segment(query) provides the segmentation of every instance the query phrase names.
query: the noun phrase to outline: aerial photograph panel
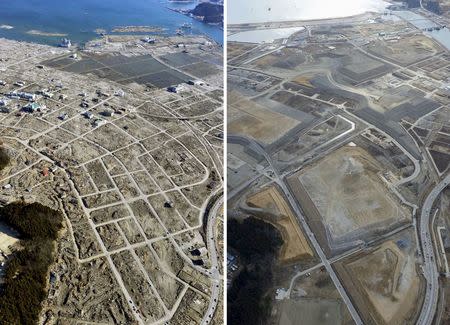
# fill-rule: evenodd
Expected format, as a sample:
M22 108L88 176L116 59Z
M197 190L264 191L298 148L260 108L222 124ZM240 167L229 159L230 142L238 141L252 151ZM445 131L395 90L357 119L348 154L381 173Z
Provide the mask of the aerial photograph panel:
M353 0L343 1L321 0L240 1L228 0L227 28L227 319L229 324L321 325L326 324L388 325L401 324L436 325L450 323L450 186L450 2L445 0Z
M161 324L223 324L224 287L223 150L224 89L223 80L223 2L219 1L102 0L56 1L19 0L0 2L0 325Z

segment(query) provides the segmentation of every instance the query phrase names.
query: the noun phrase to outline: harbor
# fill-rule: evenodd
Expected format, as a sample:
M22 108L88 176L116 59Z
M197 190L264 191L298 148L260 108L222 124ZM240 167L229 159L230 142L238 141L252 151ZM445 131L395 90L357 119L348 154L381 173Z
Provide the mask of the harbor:
M193 9L198 1L188 2L174 2L154 0L144 1L133 0L126 2L115 0L109 1L108 4L100 0L82 0L75 2L64 3L53 0L46 1L38 4L30 0L19 0L12 2L0 2L0 10L2 14L0 21L0 38L4 38L56 46L60 43L62 36L70 39L73 44L83 45L87 42L98 37L100 29L104 34L113 35L120 34L116 29L126 26L150 26L159 28L149 32L137 31L133 33L150 36L172 36L177 34L177 30L182 30L184 35L204 35L218 43L223 45L223 32L219 26L207 24L169 9ZM145 14L152 11L152 15ZM191 26L188 29L182 26Z

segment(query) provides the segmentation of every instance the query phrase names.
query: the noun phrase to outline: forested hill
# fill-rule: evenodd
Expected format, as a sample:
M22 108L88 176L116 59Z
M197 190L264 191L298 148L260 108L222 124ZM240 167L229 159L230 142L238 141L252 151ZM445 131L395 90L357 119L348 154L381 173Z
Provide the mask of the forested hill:
M195 16L198 16L203 17L203 22L208 23L222 23L223 21L223 6L218 4L208 3L202 3L198 5L195 8L189 12Z
M48 282L50 265L54 262L54 245L59 233L63 226L63 218L61 213L37 203L29 204L18 202L0 208L0 221L6 223L20 233L20 243L22 248L9 257L7 262L4 275L4 282L0 289L0 324L12 324L31 325L38 324L43 301L47 295L46 287Z

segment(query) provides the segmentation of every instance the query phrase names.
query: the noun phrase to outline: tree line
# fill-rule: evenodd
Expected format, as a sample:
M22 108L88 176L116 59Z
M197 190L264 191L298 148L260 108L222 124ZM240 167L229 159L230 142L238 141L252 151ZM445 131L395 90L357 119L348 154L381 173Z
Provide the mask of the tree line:
M272 266L275 261L276 256L283 242L279 231L272 225L261 220L250 217L241 222L234 219L228 219L228 242L230 247L237 251L240 259L241 270L234 280L228 294L228 323L231 325L238 325L242 324L253 325L259 325L264 323L268 319L271 305L272 299L268 292L272 285L273 274L272 271Z
M37 324L41 310L41 305L47 294L46 287L49 276L49 267L54 262L53 249L53 244L62 228L63 217L60 212L51 209L38 203L28 204L21 202L16 202L0 208L0 221L5 223L19 232L22 247L9 258L5 270L4 283L0 289L0 324L23 325L32 325Z

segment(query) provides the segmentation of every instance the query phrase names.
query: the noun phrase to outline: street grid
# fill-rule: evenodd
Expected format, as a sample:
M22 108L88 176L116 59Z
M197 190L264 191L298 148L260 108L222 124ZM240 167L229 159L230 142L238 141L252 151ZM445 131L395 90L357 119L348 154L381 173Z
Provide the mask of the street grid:
M91 53L80 52L81 60L69 59L71 51L1 39L2 45L0 55L6 62L1 62L2 79L8 82L0 91L4 96L10 91L35 92L44 89L55 94L50 98L39 97L35 100L46 105L39 113L21 113L22 100L12 100L8 105L10 112L0 114L1 137L6 149L17 161L0 176L0 185L12 184L12 191L2 191L2 198L11 201L28 191L27 200L62 208L67 227L52 269L59 280L49 288L53 294L45 302L42 318L55 321L74 320L91 323L156 324L168 322L185 323L188 319L207 325L220 313L215 310L220 305L222 277L219 271L216 242L217 234L211 233L217 222L218 207L213 209L207 220L208 231L203 233L203 219L207 205L222 194L222 146L221 141L223 109L220 82L197 87L185 84L183 93L171 94L164 88L172 84L126 84L122 79L120 84L96 74L84 75L67 71L62 64L52 65L58 68L45 67L47 63L84 64L84 56L93 57ZM155 56L163 47L184 59L184 55L167 38L154 49L148 48L149 55L139 62L144 68L149 60L168 71L175 69ZM74 280L79 268L94 269L100 266L109 276L96 278L83 289ZM194 40L189 44L193 58L220 50L212 45L208 49L202 46L202 40ZM75 288L96 300L98 305L78 305L72 293ZM103 59L133 61L139 56L103 53ZM99 298L94 289L103 285L111 288L111 293ZM181 100L188 102L191 97L196 100L177 108L171 108L169 103ZM142 48L139 37L127 42L127 48ZM203 247L207 254L196 259L190 252ZM198 78L192 75L185 75L177 83ZM25 85L21 87L12 86L19 76ZM85 117L88 111L93 114L99 123ZM55 191L45 192L45 186L55 185ZM214 65L214 74L221 74L221 67ZM10 56L14 52L23 53L24 58ZM32 187L22 177L28 173ZM120 296L114 304L111 295ZM173 255L162 254L161 248ZM44 61L44 68L35 67ZM125 95L118 95L119 88ZM25 166L18 166L25 159Z

